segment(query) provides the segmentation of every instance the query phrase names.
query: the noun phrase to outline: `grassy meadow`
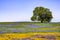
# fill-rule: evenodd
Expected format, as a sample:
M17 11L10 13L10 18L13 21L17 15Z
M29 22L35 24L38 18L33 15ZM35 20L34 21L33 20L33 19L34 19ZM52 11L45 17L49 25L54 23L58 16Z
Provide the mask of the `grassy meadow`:
M33 22L0 22L0 40L60 40L60 23L47 23Z

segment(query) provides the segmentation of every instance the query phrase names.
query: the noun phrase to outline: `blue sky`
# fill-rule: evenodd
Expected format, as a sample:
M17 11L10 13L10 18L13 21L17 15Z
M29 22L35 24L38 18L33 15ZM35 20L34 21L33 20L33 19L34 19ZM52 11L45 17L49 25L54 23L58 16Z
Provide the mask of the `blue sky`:
M52 12L53 17L52 22L60 22L60 0L0 0L0 22L6 22L10 21L8 22L15 21L31 21L30 18L33 14L33 12L34 8L38 6L42 6L46 8L49 8Z

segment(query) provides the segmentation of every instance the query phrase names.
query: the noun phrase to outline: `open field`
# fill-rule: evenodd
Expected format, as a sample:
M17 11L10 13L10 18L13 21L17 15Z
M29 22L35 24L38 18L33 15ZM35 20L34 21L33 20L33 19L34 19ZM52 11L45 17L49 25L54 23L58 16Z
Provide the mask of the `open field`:
M47 23L33 22L0 22L0 40L60 40L60 23Z
M17 33L21 33L34 32L60 32L60 23L46 23L34 22L1 22L0 25L0 34L3 33L12 33L10 32Z

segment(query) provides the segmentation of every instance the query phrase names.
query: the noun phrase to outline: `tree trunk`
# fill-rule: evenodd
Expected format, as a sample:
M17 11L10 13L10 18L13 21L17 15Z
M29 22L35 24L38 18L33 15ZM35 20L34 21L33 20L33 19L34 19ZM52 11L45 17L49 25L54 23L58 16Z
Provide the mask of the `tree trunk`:
M43 20L41 20L41 23L43 23Z

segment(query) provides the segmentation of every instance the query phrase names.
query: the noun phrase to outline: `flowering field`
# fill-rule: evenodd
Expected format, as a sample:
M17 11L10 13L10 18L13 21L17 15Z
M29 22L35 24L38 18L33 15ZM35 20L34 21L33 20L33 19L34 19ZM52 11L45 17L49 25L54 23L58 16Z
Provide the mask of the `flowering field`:
M10 23L8 22L6 23L0 23L0 40L60 40L60 23L46 23L32 22L21 22L23 23L19 22L15 23L11 22Z
M49 33L23 33L19 34L13 33L6 34L8 33L4 34L0 34L0 40L60 40L60 34L59 33L55 33L49 32L51 33L47 32Z

